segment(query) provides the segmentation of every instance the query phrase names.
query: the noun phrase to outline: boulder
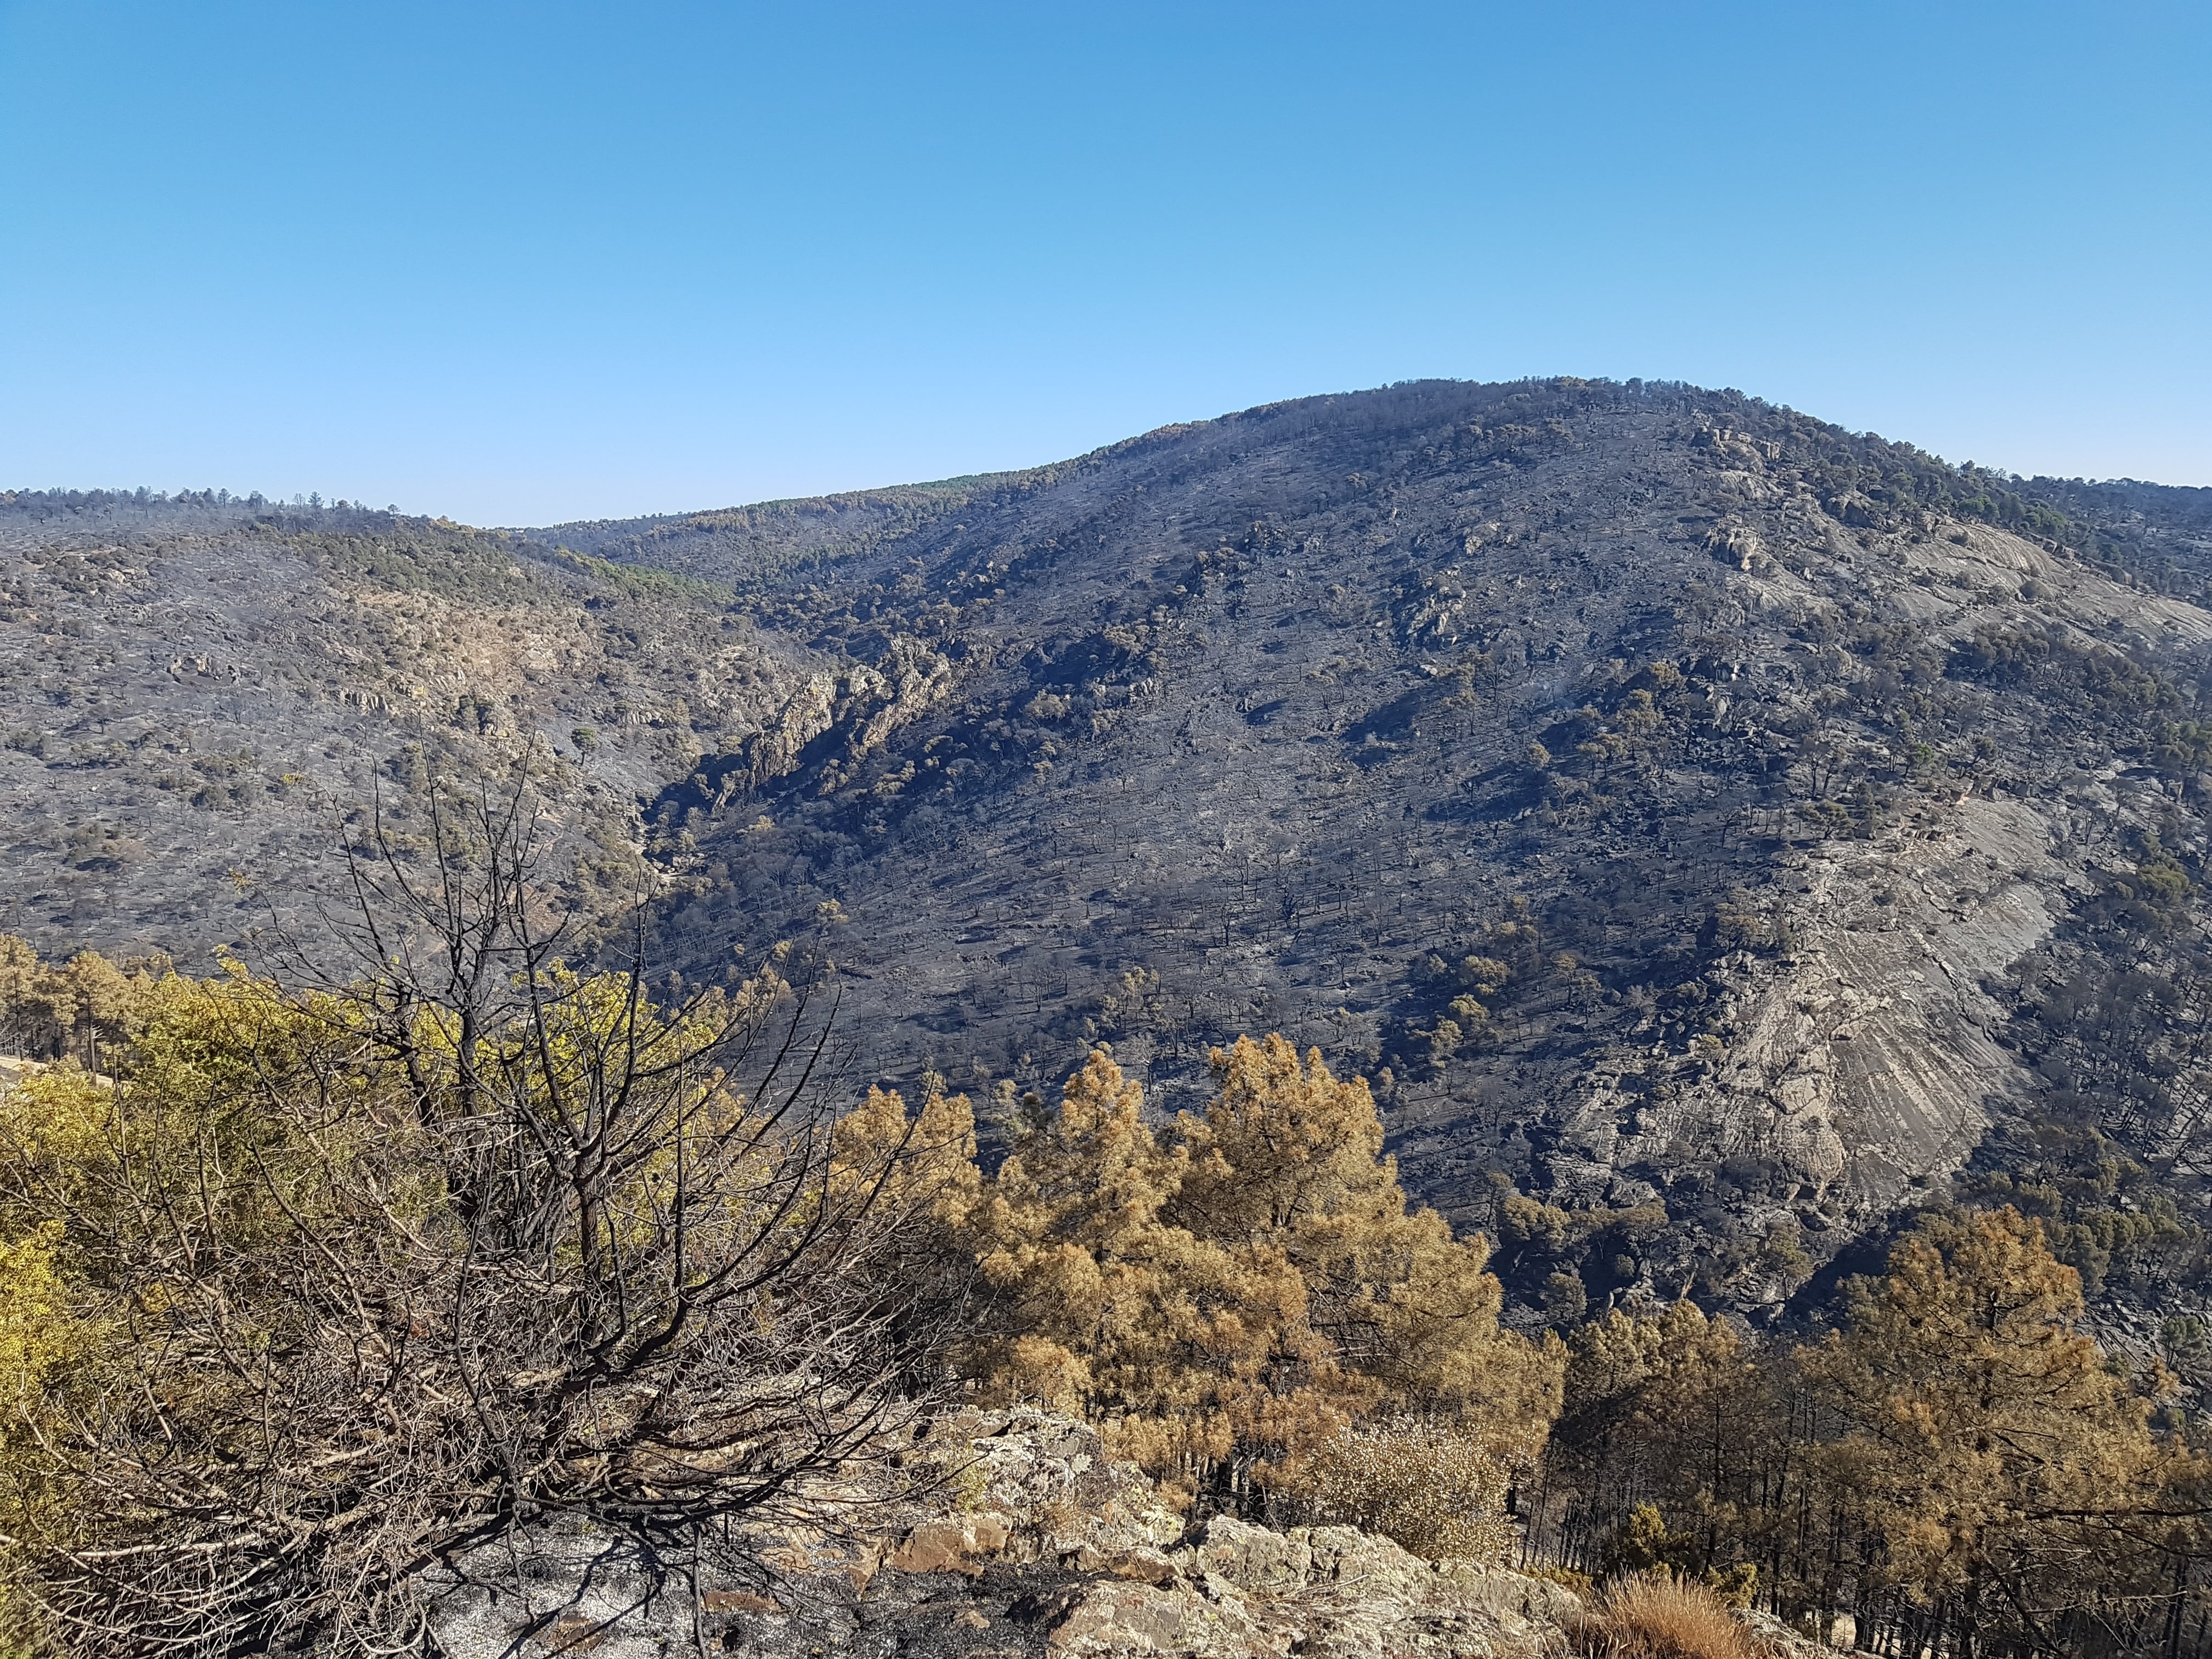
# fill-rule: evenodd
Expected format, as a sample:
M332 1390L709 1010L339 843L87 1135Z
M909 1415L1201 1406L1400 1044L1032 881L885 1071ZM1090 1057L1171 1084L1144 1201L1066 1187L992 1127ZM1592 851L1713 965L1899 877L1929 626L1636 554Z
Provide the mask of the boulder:
M957 1571L973 1576L982 1571L982 1558L997 1554L1007 1546L1014 1527L1009 1517L997 1514L951 1516L927 1521L912 1529L885 1565L904 1572Z

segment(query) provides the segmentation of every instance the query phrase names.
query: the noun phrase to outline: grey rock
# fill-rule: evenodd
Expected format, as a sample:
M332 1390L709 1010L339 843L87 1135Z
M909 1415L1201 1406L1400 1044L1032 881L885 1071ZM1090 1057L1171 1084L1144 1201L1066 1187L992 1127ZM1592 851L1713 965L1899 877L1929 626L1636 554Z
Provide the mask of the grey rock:
M1281 1659L1289 1653L1523 1659L1555 1649L1580 1606L1558 1586L1496 1567L1420 1561L1389 1541L1338 1526L1281 1532L1216 1516L1187 1542L1141 1474L1104 1460L1090 1430L1038 1413L967 1416L932 1437L982 1477L960 1483L975 1508L916 1507L913 1516L879 1536L841 1538L765 1530L673 1565L611 1545L586 1530L534 1532L462 1564L465 1576L433 1585L432 1632L449 1659L545 1659L562 1650L640 1659L710 1647L772 1659L821 1654L1033 1656L1036 1659Z

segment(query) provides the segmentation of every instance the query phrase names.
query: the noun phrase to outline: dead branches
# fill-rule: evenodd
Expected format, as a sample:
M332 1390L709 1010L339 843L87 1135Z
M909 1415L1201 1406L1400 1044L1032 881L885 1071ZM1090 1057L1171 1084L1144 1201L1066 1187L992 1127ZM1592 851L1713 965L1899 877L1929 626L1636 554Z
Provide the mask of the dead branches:
M69 1149L12 1128L0 1152L0 1203L12 1214L61 1215L75 1245L87 1341L25 1417L12 1524L57 1638L88 1653L200 1654L314 1644L368 1651L416 1628L423 1574L518 1528L566 1516L662 1547L714 1520L819 1518L823 1483L848 1479L927 1405L940 1372L941 1325L884 1268L928 1207L910 1127L867 1139L834 1133L840 1070L828 1015L770 974L657 1002L640 957L610 973L568 966L562 918L532 880L532 819L521 796L445 802L428 844L406 850L380 836L355 856L359 976L293 989L254 978L170 988L111 1100L88 1103Z

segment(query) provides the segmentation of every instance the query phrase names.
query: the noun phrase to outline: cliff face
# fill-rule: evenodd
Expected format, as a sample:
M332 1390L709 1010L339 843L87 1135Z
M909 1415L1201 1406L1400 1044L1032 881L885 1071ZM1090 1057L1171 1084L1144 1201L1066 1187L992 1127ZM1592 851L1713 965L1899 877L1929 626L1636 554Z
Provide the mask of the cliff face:
M1777 860L1790 893L1791 951L1766 962L1741 952L1722 957L1704 975L1730 1038L1721 1053L1686 1064L1648 1050L1597 1063L1588 1073L1547 1170L1554 1205L1656 1200L1670 1183L1637 1179L1637 1172L1722 1170L1752 1159L1767 1171L1765 1189L1719 1224L1681 1216L1650 1254L1662 1291L1684 1294L1697 1289L1698 1250L1722 1248L1730 1224L1758 1234L1808 1223L1816 1251L1873 1228L1933 1176L1957 1167L1978 1146L1993 1118L2032 1094L2034 1080L2001 1038L2012 1010L1991 988L2045 941L2081 876L2052 855L2050 824L2027 803L1966 796L1940 826L1893 844L1826 843ZM1753 1271L1735 1286L1753 1307L1777 1308L1795 1285L1781 1273ZM1675 1080L1663 1090L1649 1087L1653 1071Z

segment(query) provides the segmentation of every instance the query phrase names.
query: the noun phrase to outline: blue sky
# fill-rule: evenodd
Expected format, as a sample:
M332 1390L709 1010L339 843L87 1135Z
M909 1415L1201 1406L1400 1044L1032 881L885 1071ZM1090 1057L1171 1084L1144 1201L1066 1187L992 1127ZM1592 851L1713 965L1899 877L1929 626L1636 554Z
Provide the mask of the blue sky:
M1637 375L1733 386L1841 422L2012 470L2212 483L2212 7L2203 5L1756 4L842 6L0 2L0 484L305 490L496 524L681 509L1041 463L1158 425L1279 398L1423 376Z

